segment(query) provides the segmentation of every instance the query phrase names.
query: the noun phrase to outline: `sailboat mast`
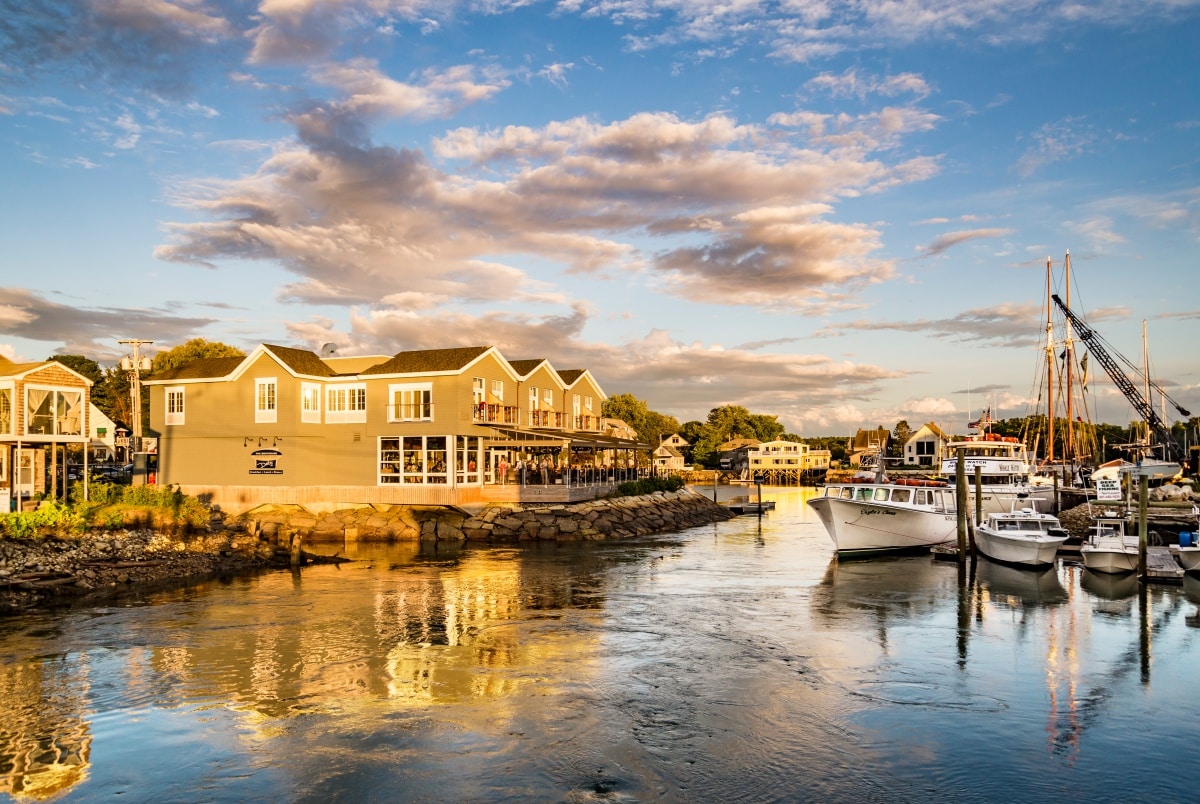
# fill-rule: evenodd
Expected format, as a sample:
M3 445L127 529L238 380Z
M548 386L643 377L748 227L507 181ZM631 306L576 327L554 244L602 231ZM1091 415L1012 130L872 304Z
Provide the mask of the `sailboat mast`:
M1147 327L1146 319L1143 319L1142 325L1143 333L1143 367L1145 387L1145 395L1148 409L1152 411L1153 401L1151 389ZM1149 454L1151 446L1150 439L1150 426L1149 421L1144 422L1145 430L1145 437L1147 448L1147 454Z
M1073 460L1078 452L1075 441L1075 432L1072 401L1073 397L1073 373L1072 369L1074 360L1072 329L1068 320L1065 324L1065 343L1066 365L1065 399L1066 424L1064 437L1063 456L1064 462ZM1068 249L1065 256L1065 267L1064 278L1066 303L1069 309L1071 304L1070 295L1071 284L1070 279L1070 254Z
M1054 457L1054 352L1051 298L1052 291L1051 274L1051 260L1048 256L1046 264L1046 297L1047 301L1046 320L1046 355L1047 405L1046 409L1047 425L1046 462L1051 463Z

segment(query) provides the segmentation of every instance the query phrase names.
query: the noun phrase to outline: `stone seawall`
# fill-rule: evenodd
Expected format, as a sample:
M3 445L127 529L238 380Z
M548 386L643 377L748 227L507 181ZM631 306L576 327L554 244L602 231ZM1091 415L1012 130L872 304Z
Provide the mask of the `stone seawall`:
M731 518L734 514L707 497L687 490L672 493L662 492L643 496L602 499L578 503L537 505L506 503L489 504L476 513L436 506L362 505L321 514L313 513L298 505L262 505L231 521L251 533L286 543L296 534L308 541L396 541L401 540L509 542L527 540L553 540L562 541L619 539L669 532Z

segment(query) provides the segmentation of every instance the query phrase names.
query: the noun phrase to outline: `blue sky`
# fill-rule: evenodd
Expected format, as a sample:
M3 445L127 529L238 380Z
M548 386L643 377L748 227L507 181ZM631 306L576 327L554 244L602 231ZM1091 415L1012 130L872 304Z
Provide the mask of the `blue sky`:
M494 343L510 359L545 357L561 368L590 368L608 393L630 392L685 422L725 403L773 414L799 435L843 434L904 419L962 433L984 405L1003 418L1028 412L1042 351L1047 257L1062 295L1064 254L1072 253L1072 305L1123 355L1140 360L1145 318L1155 378L1188 409L1199 409L1197 247L1200 236L1200 0L997 1L639 0L336 0L43 0L0 0L0 238L0 353L19 360L82 352L108 365L122 354L117 339L147 338L163 349L197 336L250 348L261 342L315 348L332 341L344 355ZM1091 383L1097 420L1119 423L1134 418L1111 384Z

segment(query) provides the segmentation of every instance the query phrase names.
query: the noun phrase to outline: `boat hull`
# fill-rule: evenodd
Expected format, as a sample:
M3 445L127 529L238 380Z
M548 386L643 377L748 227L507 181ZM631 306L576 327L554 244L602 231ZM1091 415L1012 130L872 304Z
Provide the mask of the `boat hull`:
M815 511L827 530L839 556L848 556L923 550L955 539L957 523L955 512L923 510L878 503L832 497L817 497L808 502Z
M1186 572L1193 573L1200 573L1200 547L1191 546L1193 547L1179 547L1176 556L1180 564Z
M1008 534L993 531L984 525L976 528L976 546L981 553L991 560L1013 565L1035 568L1045 567L1053 564L1059 548L1066 540L1066 536Z
M1080 554L1085 567L1091 571L1111 574L1135 572L1138 567L1138 553L1135 546L1132 550L1128 545L1120 544L1107 544L1101 543L1093 545L1086 544L1081 547Z

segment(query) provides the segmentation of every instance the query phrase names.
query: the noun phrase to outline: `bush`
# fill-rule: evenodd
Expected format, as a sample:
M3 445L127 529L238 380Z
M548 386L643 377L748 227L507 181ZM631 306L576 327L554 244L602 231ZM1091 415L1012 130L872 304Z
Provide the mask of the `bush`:
M0 517L0 529L8 538L19 539L40 539L49 536L63 537L80 533L84 530L84 518L81 512L74 508L57 503L41 506L36 510L31 512L13 513Z
M611 496L617 497L628 496L642 496L661 491L668 492L676 492L685 485L683 479L675 474L665 477L649 477L634 481L625 482L618 485Z
M80 501L72 505L44 504L34 512L0 515L0 535L16 539L38 539L50 536L64 537L81 533L88 527L111 529L127 527L152 527L175 531L205 528L209 522L210 510L197 499L183 494L177 487L131 486L98 482L89 484L90 502L82 502L82 485L72 490L72 499Z

